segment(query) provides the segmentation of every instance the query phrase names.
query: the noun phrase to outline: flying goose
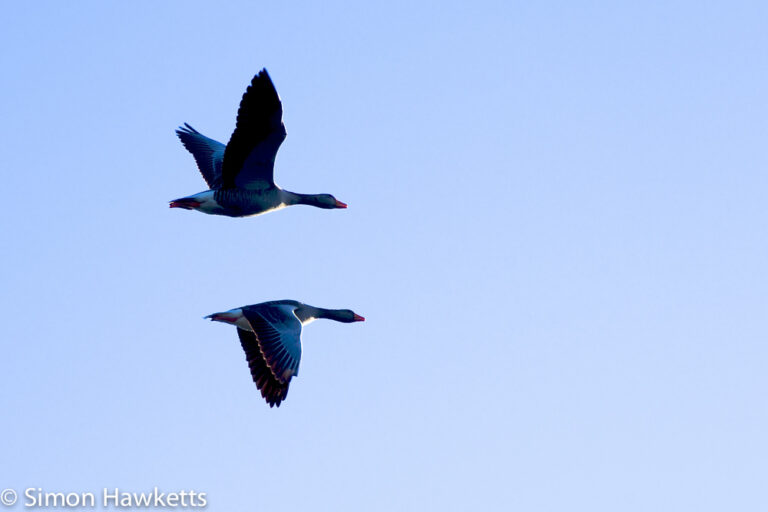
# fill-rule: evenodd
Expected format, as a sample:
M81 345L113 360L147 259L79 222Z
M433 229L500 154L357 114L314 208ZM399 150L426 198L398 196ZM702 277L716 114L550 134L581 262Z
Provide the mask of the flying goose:
M209 214L242 217L262 214L291 205L304 204L326 209L343 208L348 206L329 194L300 194L281 189L273 181L273 170L276 154L287 134L282 119L282 104L266 69L262 69L252 80L241 101L238 112L235 130L226 146L203 135L187 124L177 129L176 133L185 147L192 153L202 175L210 189L203 192L171 201L169 207L196 210Z
M263 397L271 407L278 406L286 397L291 379L298 374L301 352L301 335L302 327L316 319L323 318L345 323L364 321L363 317L347 309L332 309L318 308L293 300L276 300L234 309L205 316L211 320L235 325L250 368L252 378Z

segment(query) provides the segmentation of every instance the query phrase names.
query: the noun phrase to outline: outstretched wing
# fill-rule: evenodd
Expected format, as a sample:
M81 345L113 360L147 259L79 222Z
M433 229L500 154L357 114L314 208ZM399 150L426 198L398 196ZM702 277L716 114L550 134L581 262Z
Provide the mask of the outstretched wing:
M210 189L215 189L221 187L221 179L222 175L221 171L225 150L225 146L221 143L205 136L201 134L187 123L184 123L184 127L179 127L175 132L185 147L193 156L201 173Z
M269 369L259 346L258 339L255 333L238 328L237 330L241 345L244 349L249 366L252 378L261 392L262 396L271 407L278 406L287 396L289 383L282 383L276 379Z
M243 313L253 331L238 332L247 358L253 379L270 406L279 404L287 394L289 383L293 376L298 374L301 355L301 323L292 311L296 306L286 305L271 305L243 308Z
M257 189L273 185L273 167L277 152L286 135L285 127L282 121L282 107L280 99L266 70L265 68L255 76L244 94L239 107L236 127L225 150L222 169L223 188L236 188Z
M273 375L282 382L288 382L293 375L297 375L301 356L301 323L293 312L295 306L285 305L272 305L253 308L243 308L243 313L257 336L260 348L265 360Z

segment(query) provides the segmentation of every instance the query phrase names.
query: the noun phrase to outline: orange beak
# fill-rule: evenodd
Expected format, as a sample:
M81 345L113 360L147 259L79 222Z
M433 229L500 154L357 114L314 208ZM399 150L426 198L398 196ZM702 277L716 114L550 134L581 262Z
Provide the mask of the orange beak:
M347 204L344 203L338 200L336 200L335 207L338 208L347 208Z
M365 318L359 315L355 314L354 315L354 321L365 321Z

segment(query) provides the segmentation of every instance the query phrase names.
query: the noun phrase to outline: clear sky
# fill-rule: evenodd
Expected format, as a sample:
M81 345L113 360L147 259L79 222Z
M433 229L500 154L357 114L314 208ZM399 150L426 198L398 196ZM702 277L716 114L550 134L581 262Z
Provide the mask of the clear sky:
M0 28L0 168L3 175L0 265L0 390L0 489L97 492L104 488L206 492L210 510L445 511L496 510L557 511L761 510L768 473L768 315L768 144L768 5L764 2L199 2L179 2L4 2ZM257 218L233 219L167 208L169 200L206 189L192 159L173 133L183 121L226 143L244 87L260 68L267 67L283 100L288 136L277 157L276 180L289 191L332 193L350 208L329 211L299 206ZM363 323L316 322L305 330L301 372L280 409L270 409L255 390L234 328L202 320L205 314L283 297L331 308L351 308L368 319Z

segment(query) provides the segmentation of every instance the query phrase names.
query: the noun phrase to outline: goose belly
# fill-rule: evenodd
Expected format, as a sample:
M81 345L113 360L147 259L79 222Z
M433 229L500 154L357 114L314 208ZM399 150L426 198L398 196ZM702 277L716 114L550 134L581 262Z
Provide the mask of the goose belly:
M286 205L281 199L276 189L258 190L228 189L216 191L215 197L216 203L225 210L227 215L242 217L247 217L259 215L285 207Z

